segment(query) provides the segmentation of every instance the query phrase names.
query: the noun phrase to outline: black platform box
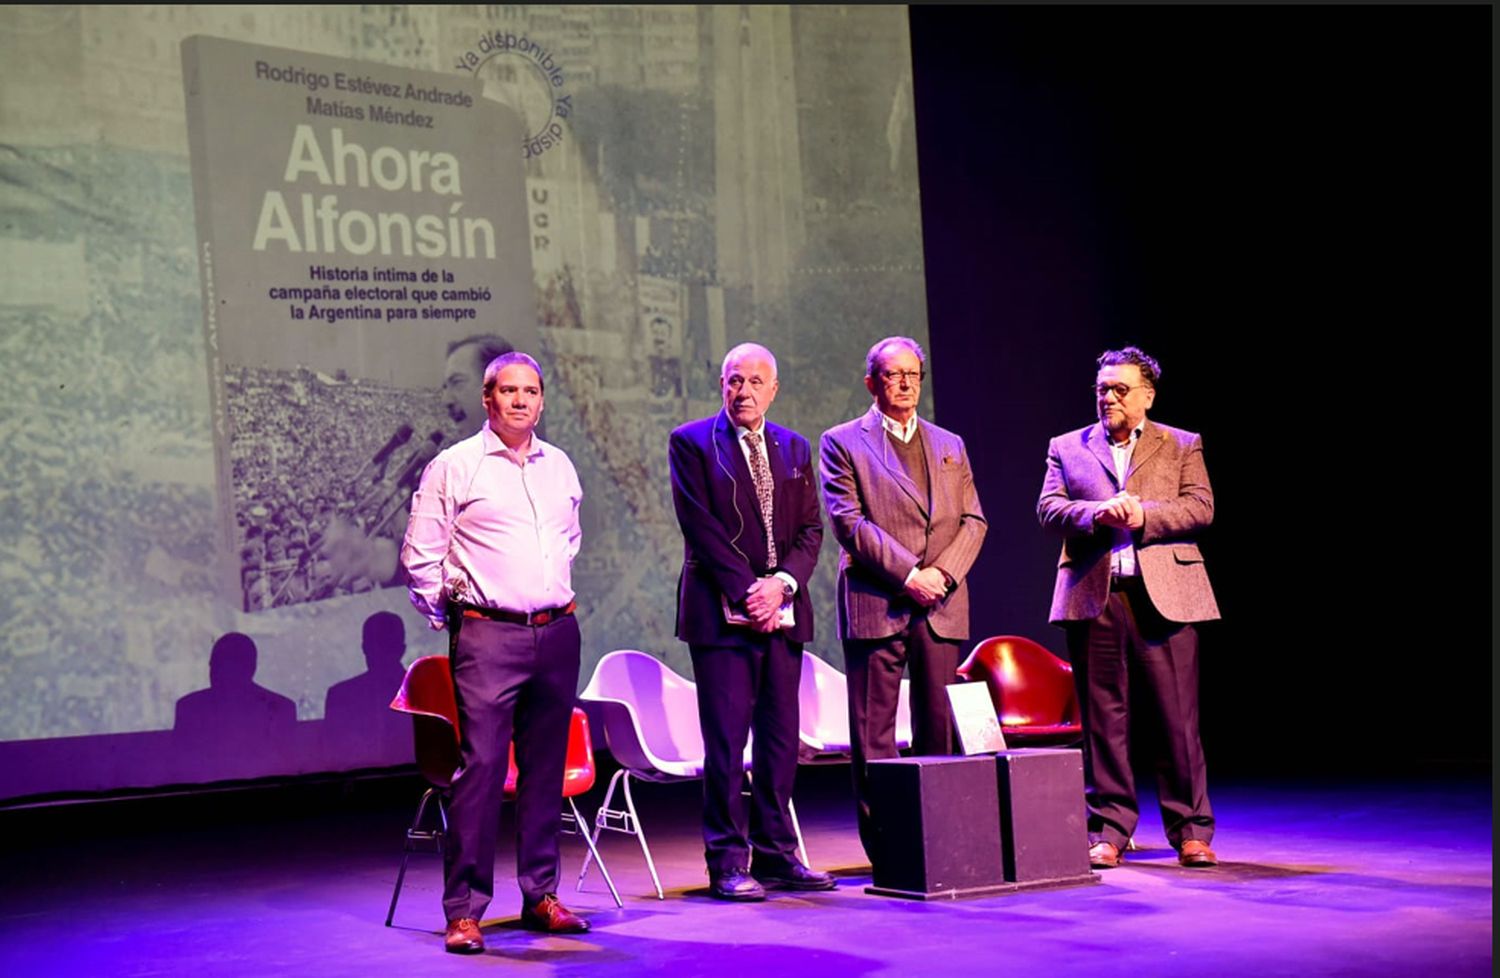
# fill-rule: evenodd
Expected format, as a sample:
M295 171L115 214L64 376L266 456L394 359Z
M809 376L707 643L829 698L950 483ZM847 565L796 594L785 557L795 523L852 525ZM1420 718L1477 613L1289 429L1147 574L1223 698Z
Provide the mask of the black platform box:
M922 899L959 897L1008 889L1003 873L998 786L993 755L969 757L919 757L870 761L869 766L869 798L876 834L871 893Z
M1095 881L1089 863L1081 752L1077 750L1036 748L1004 751L994 754L1005 881L1027 885L1045 885Z

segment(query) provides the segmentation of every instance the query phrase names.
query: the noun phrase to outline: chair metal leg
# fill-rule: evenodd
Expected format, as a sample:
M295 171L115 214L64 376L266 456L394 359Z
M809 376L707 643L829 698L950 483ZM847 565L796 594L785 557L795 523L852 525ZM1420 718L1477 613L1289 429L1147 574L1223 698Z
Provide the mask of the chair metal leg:
M798 852L803 864L810 867L811 862L808 856L804 839L796 811L794 802L789 797L788 802L788 811L797 840Z
M635 836L641 848L651 876L658 899L665 900L664 893L633 799L630 773L622 768L612 778L604 800L597 812L593 840L596 844L605 829ZM623 786L624 809L610 807L617 784ZM587 857L579 878L579 888L590 863Z
M582 836L589 851L586 859L591 859L597 863L617 908L623 908L623 902L591 835L585 826L574 799L568 797L567 802L571 810L571 817L578 828L578 834ZM580 889L582 880L580 875L579 885Z
M385 921L385 927L391 927L396 907L403 885L410 853L409 849L403 848L403 852L400 867Z
M788 798L788 812L797 841L797 852L803 864L810 867L811 863L808 857L807 850L793 800ZM752 779L751 772L747 770L744 774L742 792L747 795L751 793L750 783Z
M616 771L608 785L605 797L596 813L594 830L591 839L590 852L585 856L575 888L576 891L580 891L597 849L597 843L603 830L607 827L608 816L621 814L610 808L617 784L625 772L621 769Z
M623 781L625 799L630 819L634 826L634 832L641 848L654 884L657 895L659 900L664 900L664 893L633 799L631 787L631 779L628 774Z
M402 859L384 926L390 927L403 886L410 854L418 848L417 843L434 843L438 852L442 853L448 825L440 791L430 787L421 798L411 826L407 829L403 847ZM440 827L436 829L425 829L421 828L429 803L436 801Z

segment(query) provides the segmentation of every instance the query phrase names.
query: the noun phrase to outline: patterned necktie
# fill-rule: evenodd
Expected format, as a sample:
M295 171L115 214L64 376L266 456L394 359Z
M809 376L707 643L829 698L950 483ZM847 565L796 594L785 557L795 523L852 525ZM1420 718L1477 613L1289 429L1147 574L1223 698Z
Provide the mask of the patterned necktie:
M773 503L773 484L766 457L761 448L761 435L757 432L750 432L745 436L750 449L750 468L759 505L766 529L766 539L768 567L773 568L777 567L777 555L772 533Z

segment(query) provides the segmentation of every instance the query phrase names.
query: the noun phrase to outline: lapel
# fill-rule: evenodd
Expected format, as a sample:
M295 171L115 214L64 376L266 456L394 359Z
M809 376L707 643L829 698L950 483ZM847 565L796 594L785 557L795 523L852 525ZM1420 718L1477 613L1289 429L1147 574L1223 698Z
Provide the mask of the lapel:
M786 436L778 429L773 429L768 421L763 425L762 432L765 436L763 443L773 483L773 522L785 525L783 517L786 510L786 495L789 477L789 471L784 454L787 447L784 443Z
M716 468L715 477L730 496L737 495L754 501L753 481L732 421L722 411L719 420L715 423L712 436L715 442L715 452L720 464Z
M926 512L928 516L935 510L937 504L936 495L942 458L939 451L939 440L930 424L919 418L918 427L927 463L929 496Z
M1153 456L1161 448L1166 435L1148 419L1145 423L1140 437L1137 442L1133 452L1126 479L1127 484L1139 468Z
M1117 490L1121 488L1121 484L1115 469L1113 455L1108 444L1108 434L1101 424L1096 424L1087 430L1085 438L1089 451L1102 465L1108 477Z
M721 412L722 422L715 424L714 436L718 441L718 452L730 474L727 489L737 500L739 512L753 514L754 524L761 528L761 534L764 539L766 530L754 484L754 480L733 422L725 413ZM771 461L774 451L770 450L767 440L762 439L762 449L766 450L768 463L772 466L773 486L776 480L775 463ZM762 434L769 435L769 429L763 425ZM775 515L775 497L773 491L773 520Z
M921 511L925 518L929 513L929 501L923 498L916 484L905 472L891 448L877 407L873 406L863 420L862 428L867 450L882 464L895 482ZM929 444L929 485L933 479L936 470L931 463L931 448Z

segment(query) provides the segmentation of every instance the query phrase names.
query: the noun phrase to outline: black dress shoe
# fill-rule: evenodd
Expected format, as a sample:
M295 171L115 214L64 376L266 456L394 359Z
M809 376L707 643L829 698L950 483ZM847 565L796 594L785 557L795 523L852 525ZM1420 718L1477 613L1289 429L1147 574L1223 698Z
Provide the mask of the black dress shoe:
M764 889L757 881L742 870L734 869L718 873L710 873L710 895L715 898L728 901L747 902L764 900L766 895Z
M766 887L781 889L803 891L821 891L835 889L837 884L835 878L829 873L813 870L796 861L782 868L774 870L752 870L753 877Z

